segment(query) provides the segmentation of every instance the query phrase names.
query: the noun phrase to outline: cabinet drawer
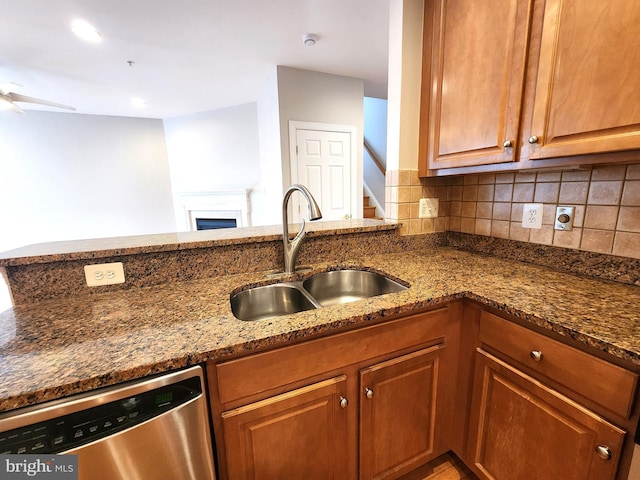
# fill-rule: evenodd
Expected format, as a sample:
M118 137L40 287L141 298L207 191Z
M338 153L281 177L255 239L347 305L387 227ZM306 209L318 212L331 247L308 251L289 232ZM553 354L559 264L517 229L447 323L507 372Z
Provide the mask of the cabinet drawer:
M481 312L479 340L485 344L577 393L622 416L630 417L638 376L632 372L506 320L487 312ZM535 360L536 352L540 354L539 360Z
M364 328L270 351L236 359L216 365L216 372L220 400L222 404L256 394L317 375L406 348L434 341L444 341L448 320L448 307L414 315Z

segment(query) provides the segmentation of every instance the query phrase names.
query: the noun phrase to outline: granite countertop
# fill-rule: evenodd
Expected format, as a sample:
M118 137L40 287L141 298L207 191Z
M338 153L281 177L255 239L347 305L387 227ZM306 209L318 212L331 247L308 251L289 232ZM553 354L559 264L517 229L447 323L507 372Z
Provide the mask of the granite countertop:
M79 300L49 301L14 308L0 314L0 412L156 373L280 345L422 308L443 304L456 299L469 298L530 323L598 349L626 363L631 369L640 370L640 287L560 273L547 268L446 247L434 249L366 256L340 262L340 267L357 266L384 272L411 285L406 291L257 322L244 322L234 318L229 305L229 293L247 286L274 282L263 272L223 276L106 293ZM337 264L313 264L313 272L322 271ZM312 272L297 273L298 280Z

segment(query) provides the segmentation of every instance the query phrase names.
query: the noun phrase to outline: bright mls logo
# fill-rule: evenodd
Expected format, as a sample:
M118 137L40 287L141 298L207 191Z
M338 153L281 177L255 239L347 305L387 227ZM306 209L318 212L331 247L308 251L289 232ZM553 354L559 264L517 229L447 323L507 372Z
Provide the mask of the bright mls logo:
M0 478L3 480L36 479L59 480L78 480L78 460L77 455L28 455L0 455Z

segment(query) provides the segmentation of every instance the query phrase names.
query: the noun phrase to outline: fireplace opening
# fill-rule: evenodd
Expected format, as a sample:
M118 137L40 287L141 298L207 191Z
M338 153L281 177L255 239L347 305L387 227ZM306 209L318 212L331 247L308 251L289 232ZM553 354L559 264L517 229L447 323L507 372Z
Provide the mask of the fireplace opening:
M237 228L237 220L234 218L196 218L195 221L197 230L209 230L214 229L233 228Z

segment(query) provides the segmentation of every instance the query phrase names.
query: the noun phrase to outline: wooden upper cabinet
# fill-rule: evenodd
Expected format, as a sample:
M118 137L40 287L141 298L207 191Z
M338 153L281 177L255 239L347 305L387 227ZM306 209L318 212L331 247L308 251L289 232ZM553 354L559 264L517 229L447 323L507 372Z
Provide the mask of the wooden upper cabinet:
M529 159L539 159L635 149L640 149L640 2L633 0L594 1L590 0L546 0L535 93L531 135L538 136L538 142L530 144Z
M488 3L475 0L438 0L425 9L425 50L431 51L430 64L423 67L423 124L425 119L424 110L428 108L427 169L435 169L509 162L515 160L524 79L531 6L531 0L501 0Z

